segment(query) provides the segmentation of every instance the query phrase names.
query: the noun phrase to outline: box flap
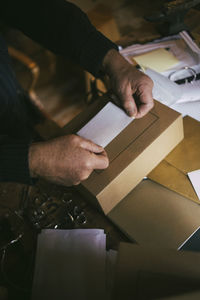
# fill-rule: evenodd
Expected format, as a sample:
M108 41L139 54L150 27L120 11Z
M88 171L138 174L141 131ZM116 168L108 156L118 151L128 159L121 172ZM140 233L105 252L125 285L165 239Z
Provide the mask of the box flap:
M149 248L136 245L121 243L117 261L116 278L114 286L113 300L122 299L124 300L133 299L139 300L144 299L158 299L175 295L179 295L183 293L189 293L199 291L200 273L200 253L186 252L178 252L174 250L163 249L149 247Z
M178 194L150 180L144 180L134 189L114 208L109 212L108 216L128 237L142 245L147 244L162 247L177 249L200 225L200 208L197 204Z
M200 204L200 202L187 175L187 173L195 170L200 169L200 122L197 121L188 116L183 119L184 129L184 134L185 136L182 142L148 175L149 178L184 196L191 200Z

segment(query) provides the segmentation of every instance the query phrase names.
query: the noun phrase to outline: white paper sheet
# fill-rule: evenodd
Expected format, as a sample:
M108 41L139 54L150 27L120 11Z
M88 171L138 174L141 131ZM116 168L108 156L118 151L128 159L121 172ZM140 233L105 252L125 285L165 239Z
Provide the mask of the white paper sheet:
M99 145L103 147L105 147L124 129L135 119L133 117L129 117L124 111L117 106L110 102L108 102L103 108L103 109L96 114L82 129L77 132L78 135L85 138L90 140Z
M196 170L191 172L190 173L189 171L188 176L192 184L197 195L200 201L200 170Z
M200 101L196 101L194 102L176 103L171 106L171 108L181 113L183 117L187 115L190 116L195 119L199 121L200 121Z
M135 44L121 50L120 52L131 64L131 60L130 57L144 53L146 53L153 50L161 48L169 49L169 51L181 62L169 70L161 73L166 76L167 78L171 71L172 70L177 70L183 67L188 66L193 66L199 63L200 51L200 50L196 51L197 50L195 46L194 46L194 43L189 36L185 31L184 31L180 33L180 34L163 38L160 39L150 43L144 44ZM195 47L195 51L194 53L194 48Z
M153 42L142 45L140 44L135 44L122 50L121 54L131 63L130 57L151 51L156 49L163 48L167 49L178 59L180 63L170 69L160 74L164 75L168 79L169 75L185 67L189 67L196 71L196 73L200 73L200 49L191 38L186 31L182 31L177 35L172 36L163 38ZM180 84L180 91L178 91L178 88L174 88L174 92L166 80L166 89L162 84L163 80L160 81L158 77L156 78L152 78L154 82L153 97L157 100L167 105L177 102L177 103L197 101L200 100L200 80L192 84ZM187 77L191 76L191 71L188 70L188 75ZM181 77L176 79L182 79ZM150 77L152 75L148 74Z
M196 101L200 100L200 80L198 80L192 83L193 84L189 83L181 85L181 87L182 97L176 102L179 103L191 101Z
M76 229L74 230L43 230L42 232L38 237L38 241L35 270L33 283L32 296L32 300L41 300L46 299L50 300L59 299L75 299L90 300L97 299L99 300L106 299L105 282L106 252L106 237L103 230L93 229Z
M168 78L157 72L148 68L147 68L145 72L153 81L154 84L152 94L153 92L153 98L157 100L166 105L171 105L179 100L182 96L181 88L180 85L179 85L168 79Z

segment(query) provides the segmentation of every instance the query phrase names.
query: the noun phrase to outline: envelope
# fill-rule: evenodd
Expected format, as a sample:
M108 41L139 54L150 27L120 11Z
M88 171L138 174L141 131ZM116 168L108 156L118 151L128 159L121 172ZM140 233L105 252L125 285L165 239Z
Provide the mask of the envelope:
M188 116L183 119L184 127L184 134L185 136L181 143L170 152L166 157L148 176L148 178L178 193L199 204L200 202L190 181L186 173L196 170L200 169L200 122L197 121Z

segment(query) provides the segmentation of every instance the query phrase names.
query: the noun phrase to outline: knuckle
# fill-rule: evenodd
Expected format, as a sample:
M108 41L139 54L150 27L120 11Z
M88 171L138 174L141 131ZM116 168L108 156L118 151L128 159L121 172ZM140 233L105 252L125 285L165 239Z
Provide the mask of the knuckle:
M69 138L72 143L77 143L79 139L79 137L77 135L73 134L71 134Z
M125 100L127 101L124 101L123 105L125 109L130 110L128 109L132 109L132 104L130 100Z
M78 175L75 176L75 175L71 177L71 185L78 185L80 183L80 179Z
M79 173L78 179L80 180L78 181L82 181L85 180L89 177L90 173L88 170L86 170L82 169Z
M75 181L74 180L73 185L79 185L80 183L80 181Z
M87 170L92 168L92 165L91 160L88 159L84 161L84 169L88 169Z
M116 91L118 96L123 97L124 95L124 84L118 84L117 88L116 86Z
M110 159L106 158L106 162L105 163L107 169L109 166L109 160Z
M105 158L105 164L104 162L105 166L104 164L105 168L108 168L109 164L109 159L107 158Z
M80 178L80 181L82 181L86 180L89 176L91 174L87 173L83 173Z
M150 108L151 110L154 106L154 101L151 101L150 104Z
M149 97L147 103L146 101L147 106L146 106L149 110L153 108L154 106L154 102L153 98L150 99Z
M149 84L151 84L152 88L154 84L154 83L152 79L149 77L148 76Z

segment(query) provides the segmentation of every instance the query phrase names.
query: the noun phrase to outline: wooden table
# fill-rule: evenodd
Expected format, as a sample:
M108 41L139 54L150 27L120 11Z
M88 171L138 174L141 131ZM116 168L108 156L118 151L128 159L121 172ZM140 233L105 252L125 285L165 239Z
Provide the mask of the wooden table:
M0 220L2 221L3 216L7 213L11 214L11 219L16 218L15 211L24 218L19 220L20 226L20 232L24 233L23 237L17 242L7 248L5 262L4 264L5 274L0 273L0 300L1 299L5 299L1 296L4 292L1 286L6 287L9 293L9 298L5 298L6 299L26 299L30 299L30 295L32 280L34 269L34 261L36 250L37 235L39 231L33 224L31 211L31 205L37 196L38 197L43 199L52 198L53 202L61 205L61 201L65 196L72 198L74 203L83 210L87 219L87 223L83 225L76 224L69 228L97 228L104 229L107 236L107 249L113 249L117 250L120 241L127 241L129 240L101 213L93 207L75 190L71 188L60 187L47 182L39 181L35 186L29 187L25 185L14 183L0 183ZM0 244L3 244L5 236L7 237L10 231L8 228L3 228L4 232L4 235L0 234ZM18 236L18 225L13 229L14 237ZM54 220L56 220L56 215Z
M12 212L17 211L20 215L22 211L23 206L26 212L23 216L22 226L24 234L22 238L19 241L8 248L5 264L6 276L0 272L0 299L21 299L19 300L30 299L31 291L31 287L34 268L34 262L38 229L37 230L30 221L29 209L28 204L37 196L53 197L54 200L59 202L63 194L71 194L73 199L77 205L83 209L87 218L87 223L79 227L82 228L99 228L104 229L107 236L107 249L117 249L120 241L129 241L118 228L111 223L103 214L90 205L84 197L79 194L75 189L56 186L46 182L40 181L34 186L30 187L21 184L13 183L0 183L0 217L4 216L7 211ZM148 30L141 35L141 28L140 32L134 31L134 33L121 39L120 44L126 46L133 42L142 42L151 40L160 36L154 30L150 35ZM48 138L62 134L62 130L55 123L48 119L42 126L38 126L38 130L44 138ZM192 24L193 34L199 44L200 44L200 34L199 27L195 25L199 23L199 16L200 12L192 10L187 17L186 23ZM5 287L8 290L9 298L6 296ZM3 243L2 235L0 235L0 243Z

